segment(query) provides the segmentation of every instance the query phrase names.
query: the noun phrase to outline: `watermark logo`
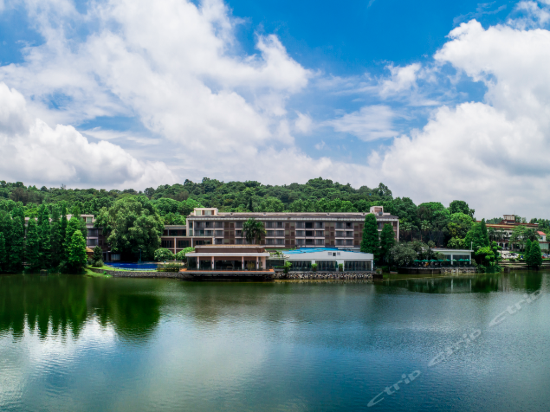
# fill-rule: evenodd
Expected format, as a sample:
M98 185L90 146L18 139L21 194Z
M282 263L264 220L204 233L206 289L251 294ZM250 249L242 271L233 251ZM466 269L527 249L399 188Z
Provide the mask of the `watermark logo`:
M400 390L399 384L403 383L407 385L416 379L422 373L418 370L416 370L411 373L407 375L405 374L402 375L402 380L400 380L394 384L390 386L385 388L382 392L377 395L368 403L368 407L371 407L379 403L385 399L383 396L385 395L391 395Z
M468 347L476 341L482 333L481 329L477 329L469 334L463 334L461 339L438 354L428 363L428 368L433 367L446 360L460 349ZM505 311L499 313L496 317L492 319L488 326L490 328L500 324L510 316L515 314L523 308L522 304L530 304L536 301L543 293L539 290L529 295L527 294L523 295L523 299L512 305L507 307ZM402 379L394 384L387 387L381 392L369 401L368 407L374 406L383 401L386 396L390 396L401 389L400 384L408 385L421 375L421 370L416 370L407 375L403 373Z

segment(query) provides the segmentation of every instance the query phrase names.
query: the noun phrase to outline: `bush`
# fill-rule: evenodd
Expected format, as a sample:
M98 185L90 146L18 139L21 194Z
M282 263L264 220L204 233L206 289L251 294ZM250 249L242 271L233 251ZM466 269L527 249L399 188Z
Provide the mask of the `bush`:
M288 273L292 265L291 262L287 261L287 263L286 261L283 267L284 271L285 275L286 274Z
M338 263L338 270L341 272L343 272L344 268L344 265L340 263L339 265Z
M186 260L186 254L190 252L194 252L195 250L194 248L190 247L186 248L185 248L177 253L176 255L176 259L180 261L182 261Z
M313 272L316 272L318 267L318 264L314 263L312 265L311 263L311 268Z
M100 267L104 266L104 262L102 260L98 260L94 262L93 262L92 266L97 268Z
M154 255L155 260L158 261L165 261L174 260L175 256L173 252L168 249L164 248L158 248L160 249L155 250Z

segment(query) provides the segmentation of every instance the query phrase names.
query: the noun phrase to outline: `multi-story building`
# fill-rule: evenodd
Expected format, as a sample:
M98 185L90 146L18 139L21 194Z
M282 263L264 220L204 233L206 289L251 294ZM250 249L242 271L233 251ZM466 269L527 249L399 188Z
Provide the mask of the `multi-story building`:
M196 208L192 214L187 217L187 224L183 226L167 226L161 238L163 247L169 248L176 253L185 247L210 244L238 245L246 243L243 231L243 224L251 218L263 223L267 232L260 243L268 248L279 248L283 249L309 247L332 247L351 250L359 250L362 238L362 234L366 213L270 213L266 212L246 213L220 212L215 208ZM370 212L376 216L379 232L387 222L392 225L396 240L399 240L399 218L384 212L381 206L371 207Z
M517 222L515 215L504 215L502 221L495 224L487 223L486 225L488 229L494 229L494 238L498 245L500 246L505 250L512 250L512 245L510 240L514 229L519 226L524 226L535 230L539 237L539 243L542 251L548 251L549 247L549 243L546 238L546 234L543 232L538 230L538 223L529 223Z

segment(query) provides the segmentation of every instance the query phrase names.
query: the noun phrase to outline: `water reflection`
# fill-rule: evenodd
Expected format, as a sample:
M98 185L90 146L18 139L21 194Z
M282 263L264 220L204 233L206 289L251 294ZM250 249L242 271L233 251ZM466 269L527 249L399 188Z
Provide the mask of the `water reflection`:
M515 290L531 293L540 289L543 281L543 273L538 271L529 272L525 272L477 275L472 275L461 277L449 277L417 278L408 277L401 275L393 277L388 280L383 282L384 286L398 287L406 289L413 292L426 293L486 293Z
M121 338L126 339L143 340L150 336L160 320L160 300L155 291L158 284L150 281L136 282L127 282L116 279L101 279L78 276L64 275L43 277L35 275L0 276L0 334L10 331L15 338L21 338L26 328L44 339L50 334L66 337L69 331L76 340L90 317L96 317L100 325L104 327L112 325Z

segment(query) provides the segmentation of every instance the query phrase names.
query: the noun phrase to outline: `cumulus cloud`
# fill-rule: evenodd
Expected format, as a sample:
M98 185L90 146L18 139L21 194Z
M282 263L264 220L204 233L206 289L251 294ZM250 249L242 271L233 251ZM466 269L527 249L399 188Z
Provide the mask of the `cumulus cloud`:
M394 112L390 107L383 105L376 105L372 106L367 106L363 107L358 111L344 115L339 118L325 122L324 124L333 127L335 131L349 133L364 141L370 141L385 138L395 137L399 134L392 128L392 122L395 116Z
M174 174L161 162L144 162L136 159L120 147L105 141L91 143L71 126L57 125L54 129L40 119L34 118L28 113L24 97L15 90L8 88L4 83L0 83L0 167L0 175L7 180L24 180L42 184L56 184L64 183L74 186L89 186L93 183L119 187L141 187L166 181L175 182Z
M450 32L450 39L435 56L436 61L450 64L476 81L484 82L487 88L484 102L459 104L455 107L442 107L435 110L430 120L423 129L398 138L387 151L374 153L369 160L370 167L379 171L384 181L397 192L403 192L419 200L439 199L450 201L456 198L468 199L483 214L502 214L511 209L527 211L540 216L546 215L545 205L550 197L545 187L550 175L550 167L547 160L550 141L550 72L548 68L550 61L550 32L542 29L523 30L503 25L485 29L475 20L464 24Z
M387 97L390 95L408 90L416 85L417 75L422 66L418 63L414 63L404 67L395 67L391 64L388 68L391 73L391 77L382 81L379 92L382 97Z

